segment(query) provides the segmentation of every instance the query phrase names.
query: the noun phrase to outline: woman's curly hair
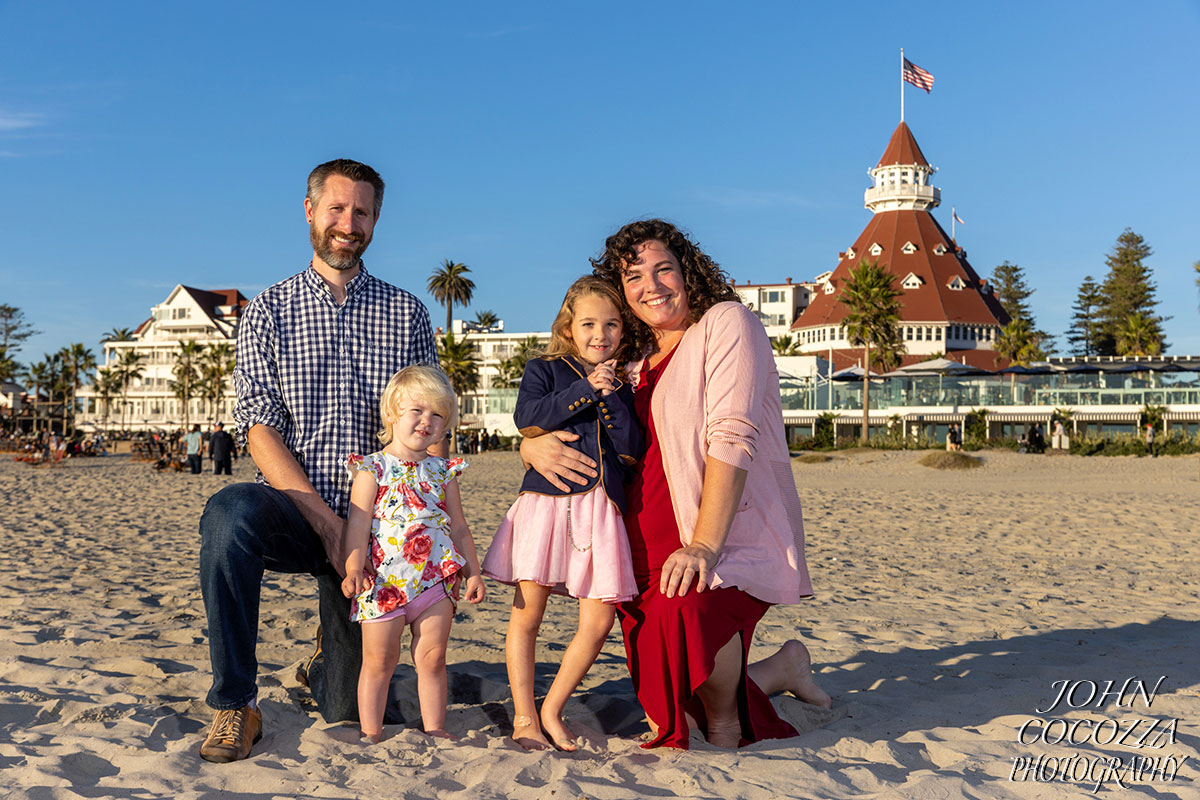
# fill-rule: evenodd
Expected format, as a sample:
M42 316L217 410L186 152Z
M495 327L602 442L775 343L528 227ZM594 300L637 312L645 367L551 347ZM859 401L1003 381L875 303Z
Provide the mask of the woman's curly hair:
M686 291L690 322L695 323L711 306L724 301L740 302L727 274L676 226L661 219L649 219L628 223L606 240L604 253L598 258L591 259L593 272L616 286L622 298L625 310L630 310L624 298L623 278L627 265L637 260L639 247L650 241L660 241L679 261ZM631 339L633 357L643 357L657 351L657 341L650 327L630 312L626 338Z

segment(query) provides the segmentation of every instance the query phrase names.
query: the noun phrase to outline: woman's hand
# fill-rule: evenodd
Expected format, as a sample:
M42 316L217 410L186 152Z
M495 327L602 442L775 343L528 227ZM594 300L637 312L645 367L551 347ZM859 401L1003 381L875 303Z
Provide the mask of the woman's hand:
M660 572L660 591L668 598L674 597L676 593L681 597L686 595L694 579L697 581L696 591L701 592L708 588L709 575L716 564L719 556L717 552L703 545L693 543L677 550L666 559Z
M561 491L569 491L566 481L585 486L589 481L587 476L593 477L597 476L595 461L581 452L563 443L578 440L578 435L565 431L552 431L550 435L522 439L520 450L523 461Z

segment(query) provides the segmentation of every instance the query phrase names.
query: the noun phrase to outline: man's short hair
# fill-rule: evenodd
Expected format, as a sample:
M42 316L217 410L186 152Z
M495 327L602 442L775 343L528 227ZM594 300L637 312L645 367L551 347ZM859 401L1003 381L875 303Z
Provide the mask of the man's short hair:
M373 168L363 163L348 159L336 159L319 165L313 169L308 178L306 196L314 206L318 204L326 182L331 175L337 175L358 182L367 182L372 185L374 192L374 216L378 218L382 204L385 186L383 179Z

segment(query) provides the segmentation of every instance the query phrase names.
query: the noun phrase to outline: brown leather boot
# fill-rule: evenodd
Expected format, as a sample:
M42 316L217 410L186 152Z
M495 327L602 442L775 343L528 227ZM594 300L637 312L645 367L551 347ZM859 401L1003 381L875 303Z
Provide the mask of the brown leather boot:
M248 758L252 745L262 739L262 712L247 705L237 709L218 710L206 739L200 749L200 756L207 761L217 763L225 763Z

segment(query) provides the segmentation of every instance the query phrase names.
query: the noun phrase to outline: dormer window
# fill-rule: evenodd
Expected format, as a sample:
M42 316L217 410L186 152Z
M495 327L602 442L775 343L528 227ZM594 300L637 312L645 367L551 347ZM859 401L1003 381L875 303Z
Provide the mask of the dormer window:
M947 284L948 288L955 291L960 291L967 287L961 277L956 275Z
M870 255L875 256L879 256L883 251L882 246L877 243L873 243L869 250Z
M852 259L856 257L856 253L853 248L849 248L846 252L846 256L848 259Z
M923 280L912 272L910 272L903 280L901 285L905 289L916 289L923 285Z
M834 285L831 281L827 281L824 286L824 294L830 294L834 293L835 289Z
M917 246L910 241L905 243L901 251L905 254L912 254L917 252Z
M938 256L943 255L947 252L947 249L943 243L938 243L933 249L933 253Z

